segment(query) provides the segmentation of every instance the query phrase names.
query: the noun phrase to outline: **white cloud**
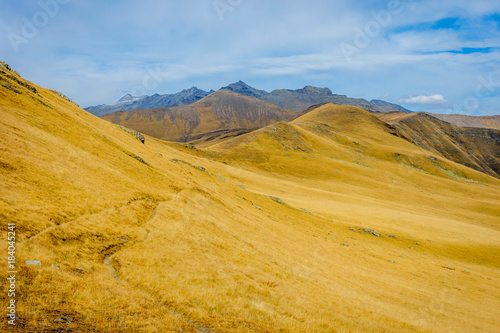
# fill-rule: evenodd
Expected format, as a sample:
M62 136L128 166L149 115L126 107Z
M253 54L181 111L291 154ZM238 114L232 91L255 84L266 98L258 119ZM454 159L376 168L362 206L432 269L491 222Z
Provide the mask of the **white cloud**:
M438 94L433 94L435 95L424 95L414 96L407 99L402 99L401 98L400 103L413 104L442 104L447 102L442 95Z

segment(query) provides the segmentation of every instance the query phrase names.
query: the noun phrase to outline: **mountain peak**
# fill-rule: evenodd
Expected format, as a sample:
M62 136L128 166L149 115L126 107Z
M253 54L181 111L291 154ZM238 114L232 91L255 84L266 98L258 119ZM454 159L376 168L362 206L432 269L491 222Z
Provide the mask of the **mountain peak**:
M137 100L137 99L141 97L136 96L132 96L131 94L126 94L126 95L122 97L122 98L117 101L117 103L121 102L125 102Z
M308 85L303 88L298 90L300 92L306 92L312 94L329 96L333 95L332 91L328 88L321 88Z
M196 91L200 91L200 89L195 86L190 87L192 88L184 89L183 91L191 92Z
M265 91L256 89L250 86L241 80L239 81L231 84L225 87L222 87L221 90L227 90L239 93L248 96L259 98L263 96L269 94Z

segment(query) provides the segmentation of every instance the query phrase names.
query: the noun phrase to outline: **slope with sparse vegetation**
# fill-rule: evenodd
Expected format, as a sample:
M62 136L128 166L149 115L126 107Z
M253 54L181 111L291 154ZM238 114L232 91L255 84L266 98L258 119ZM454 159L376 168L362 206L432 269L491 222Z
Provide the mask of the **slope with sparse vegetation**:
M438 119L431 115L424 113L416 113L410 114L395 113L391 114L377 115L382 119L394 126L407 138L416 145L438 154L446 158L484 173L500 178L500 130L488 128L484 128L460 127Z

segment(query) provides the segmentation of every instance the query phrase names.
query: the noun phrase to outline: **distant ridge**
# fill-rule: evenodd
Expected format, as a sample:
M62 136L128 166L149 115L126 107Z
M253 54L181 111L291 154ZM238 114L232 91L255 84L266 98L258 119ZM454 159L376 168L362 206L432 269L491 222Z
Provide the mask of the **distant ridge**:
M145 109L163 107L174 107L178 106L189 105L199 100L213 92L214 91L207 92L196 87L193 87L174 94L165 94L163 95L155 94L151 96L133 96L128 94L123 97L114 104L106 104L84 108L87 111L99 117L118 111L127 111L137 109Z
M387 108L387 111L384 112L393 112L393 110L396 110L402 112L409 113L413 112L399 105L391 103L381 100L372 100L369 102L380 107Z
M412 112L400 106L380 100L374 100L370 102L364 99L355 98L351 98L345 95L341 95L333 94L329 88L321 88L310 86L295 90L283 89L274 90L270 93L264 90L257 89L249 85L242 81L237 81L219 89L220 90L227 90L273 103L285 109L295 112L301 112L314 105L325 103L333 103L341 105L346 105L357 106L371 112ZM134 96L127 94L115 103L88 107L85 110L99 117L118 111L127 111L137 109L145 109L171 107L189 105L194 103L214 92L213 89L209 92L193 87L192 88L183 90L179 93L162 95L156 94L149 96Z
M454 114L436 114L428 113L431 115L443 121L445 121L456 126L466 127L487 128L500 130L500 115L484 116L474 116Z
M296 112L301 112L314 105L325 103L333 103L341 105L346 105L357 106L371 112L393 112L397 111L412 112L398 105L379 100L370 102L364 99L355 98L351 98L345 95L333 94L329 88L321 88L310 86L295 90L283 89L275 90L269 93L265 91L256 89L248 85L241 81L223 88L245 95L254 97L271 102L283 108Z

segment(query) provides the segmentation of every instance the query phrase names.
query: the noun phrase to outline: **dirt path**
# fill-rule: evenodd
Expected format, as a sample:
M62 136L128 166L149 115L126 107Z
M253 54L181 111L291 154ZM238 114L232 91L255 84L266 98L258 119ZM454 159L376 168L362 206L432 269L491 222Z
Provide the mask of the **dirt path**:
M164 202L159 202L153 210L151 216L149 220L143 224L144 229L146 234L143 240L139 242L135 243L130 246L117 251L114 253L105 257L104 263L108 269L115 279L122 281L128 284L132 287L151 299L156 299L152 295L145 291L129 283L119 275L117 269L113 266L112 261L113 257L117 255L121 251L142 244L146 242L150 234L150 230L144 227L146 225L154 219L157 210L159 205ZM204 333L214 332L216 331L211 331L204 325L187 318L183 315L162 304L159 301L158 305L166 309L172 314L177 317L182 319L186 323L195 327L197 332Z
M41 231L35 234L28 237L21 242L18 243L21 245L29 241L33 240L46 233L58 228L75 222L83 218L101 214L118 210L119 209L127 206L131 204L132 203L128 203L128 204L114 208L108 208L93 214L85 214L78 217L72 220L56 225L52 226Z
M144 238L141 242L132 244L131 246L122 249L117 251L116 252L105 257L104 262L104 263L116 279L120 279L118 272L111 262L112 258L116 255L122 250L134 246L142 244L147 241L148 237L149 237L150 231L146 228L144 228L146 234ZM156 206L153 210L151 215L148 221L143 224L143 226L147 224L153 220L155 216L157 208L161 202L156 205Z

